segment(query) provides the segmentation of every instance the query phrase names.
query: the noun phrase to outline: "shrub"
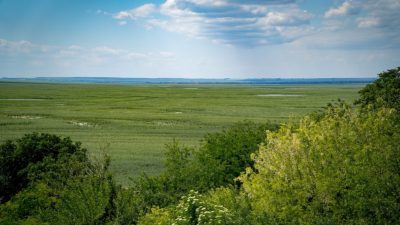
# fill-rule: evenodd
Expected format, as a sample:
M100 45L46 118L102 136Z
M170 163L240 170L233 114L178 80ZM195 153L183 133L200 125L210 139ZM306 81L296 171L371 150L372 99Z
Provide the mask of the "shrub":
M203 193L215 188L223 186L234 185L236 177L247 167L254 165L249 155L258 149L258 145L265 139L267 129L275 130L278 126L269 123L263 124L258 124L246 121L238 123L227 129L216 133L207 134L201 142L201 146L197 149L184 146L175 140L166 146L166 158L165 163L166 169L161 175L154 177L143 175L134 182L135 198L139 201L135 202L142 207L141 211L135 214L147 213L153 207L165 207L171 204L178 202L180 198L191 190L194 190Z
M383 72L379 74L379 78L372 83L368 85L360 91L360 98L355 103L360 105L365 106L371 105L375 108L385 107L388 108L392 108L396 109L399 114L400 110L400 67L393 69Z
M7 141L0 146L0 203L4 203L17 193L28 186L30 182L41 179L46 176L54 176L61 180L67 174L60 174L61 172L74 174L79 172L85 165L88 161L86 154L86 149L82 148L80 143L74 143L68 138L61 138L55 135L34 133L28 134L21 138L15 141ZM64 167L64 162L69 162L72 158L74 162L70 167Z
M195 191L190 191L187 195L183 196L179 202L178 205L161 210L159 209L153 209L152 212L141 219L139 224L143 225L150 224L157 224L162 225L166 224L181 225L212 225L216 224L227 225L232 225L237 224L233 215L228 209L221 205L216 204L206 201L202 195Z
M115 219L117 215L115 203L118 189L108 171L110 160L106 158L98 161L89 161L85 149L81 148L79 143L74 143L68 138L61 138L55 135L34 133L26 135L14 142L9 140L1 146L1 156L0 161L6 165L1 168L2 189L7 191L3 196L3 200L11 199L0 206L0 224L105 224Z
M298 128L290 124L285 125L276 133L269 132L266 142L255 156L255 169L247 169L246 173L241 176L245 193L251 198L254 214L271 219L277 223L302 224L400 224L400 218L400 160L400 133L395 121L395 110L382 108L376 112L356 109L346 104L339 107L331 107L318 121L305 117Z

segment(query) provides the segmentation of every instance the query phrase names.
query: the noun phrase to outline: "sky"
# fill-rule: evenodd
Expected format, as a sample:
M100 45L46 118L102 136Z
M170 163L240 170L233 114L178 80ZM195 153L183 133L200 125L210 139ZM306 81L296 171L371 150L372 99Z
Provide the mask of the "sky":
M151 1L129 0L0 0L0 77L61 77L76 76L99 77L184 78L230 78L234 79L255 78L288 78L375 77L380 72L400 66L400 0L219 0L155 0Z

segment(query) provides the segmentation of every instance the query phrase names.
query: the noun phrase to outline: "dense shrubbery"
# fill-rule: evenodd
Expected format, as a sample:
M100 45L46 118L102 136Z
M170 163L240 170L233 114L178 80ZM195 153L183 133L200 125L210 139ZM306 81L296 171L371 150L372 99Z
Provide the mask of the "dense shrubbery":
M1 182L0 224L152 224L167 225L228 224L258 225L265 224L400 224L400 171L399 68L381 74L379 79L361 91L361 98L355 106L342 102L331 104L322 112L304 117L299 124L288 123L281 126L279 130L272 124L259 125L249 122L240 123L222 132L206 135L198 148L185 147L175 141L167 145L165 171L157 177L142 175L130 188L122 188L116 185L108 171L109 160L95 162L89 160L84 149L77 143L51 135L39 134L28 135L14 142L9 141L0 146Z
M359 104L363 106L371 106L374 108L378 108L383 107L396 109L399 114L400 110L400 67L393 69L383 72L379 74L379 79L375 80L372 84L368 84L365 88L360 91L360 99L356 100L356 104Z
M165 207L171 204L177 203L181 197L193 190L203 193L218 187L224 186L235 185L235 179L245 168L253 165L250 155L257 150L260 143L265 140L266 130L276 130L277 126L270 124L257 124L250 122L241 122L221 132L206 135L198 149L181 146L176 140L166 146L165 172L155 177L142 176L134 182L132 196L136 201L135 206L131 211L136 216L149 212L151 208L158 207Z
M49 179L54 176L61 178L67 177L71 174L77 174L81 173L83 169L87 167L88 160L86 156L86 149L81 148L79 143L74 143L68 138L62 139L56 135L42 134L33 133L25 136L14 142L8 141L0 146L0 203L7 201L13 196L20 191L36 180L45 179ZM69 163L69 167L64 165Z
M122 188L115 185L107 169L109 162L92 163L86 155L86 150L81 148L79 143L74 143L69 139L47 134L29 134L15 142L9 141L0 146L1 152L2 172L1 176L4 190L12 189L14 191L2 192L4 201L12 199L0 207L0 224L19 224L25 222L41 224L46 222L52 224L104 224L108 223L119 224L136 224L139 218L155 207L165 207L176 203L191 190L206 192L214 188L234 184L234 179L247 167L252 166L250 155L258 149L258 144L265 139L265 129L276 129L276 125L266 124L260 125L249 122L241 122L224 131L206 135L198 149L185 147L174 141L166 146L166 152L165 171L159 176L151 177L144 175L135 180L133 186L129 188Z
M96 163L90 161L86 154L86 150L80 147L80 143L74 143L68 138L61 138L55 135L32 133L14 142L9 141L0 146L1 154L1 177L2 199L7 202L0 206L0 224L101 224L113 218L108 209L114 207L110 205L110 199L115 188L111 175L107 172L108 160L103 160Z
M400 145L400 134L394 118L394 109L381 109L377 112L360 111L349 106L332 108L320 121L316 122L306 117L302 120L299 129L289 124L284 126L277 133L269 133L267 143L261 147L255 158L255 170L247 170L247 174L242 175L241 179L244 183L244 192L251 196L251 203L256 214L266 216L282 223L301 224L400 224L400 217L397 213L400 209Z

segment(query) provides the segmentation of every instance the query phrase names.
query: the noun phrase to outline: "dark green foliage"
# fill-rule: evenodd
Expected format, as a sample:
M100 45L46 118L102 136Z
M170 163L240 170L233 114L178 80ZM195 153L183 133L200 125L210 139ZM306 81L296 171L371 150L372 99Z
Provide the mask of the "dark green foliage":
M253 163L251 159L250 155L257 150L260 143L265 140L266 134L266 130L276 130L278 125L268 124L256 124L248 121L237 123L228 129L224 130L220 132L207 134L203 139L199 148L195 149L181 146L175 140L172 144L167 145L166 162L166 170L159 178L164 183L163 188L169 191L171 195L175 195L178 199L184 193L193 190L204 192L214 188L234 184L234 178L238 176L246 167L252 167Z
M33 220L39 222L43 222L38 216L42 211L50 210L58 203L58 199L49 186L44 183L39 182L21 191L14 196L13 199L0 206L0 224L20 224L25 221L29 221Z
M201 178L197 184L201 191L205 191L210 189L215 188L229 184L233 184L234 179L247 167L253 167L253 161L250 156L254 152L258 149L259 145L265 140L267 130L273 131L277 130L278 126L274 124L257 124L250 122L241 122L221 132L206 135L203 141L203 144L197 153L195 159L198 164L198 169L197 173L201 174Z
M110 161L108 157L101 160L90 161L86 154L86 150L81 148L79 143L74 143L68 138L61 138L55 135L34 133L27 135L15 142L7 141L2 147L2 161L6 166L2 168L2 176L10 179L4 179L4 190L13 190L5 194L3 200L11 199L0 206L0 224L103 224L107 224L117 218L117 208L116 204L119 187L115 185L113 178L108 171ZM18 188L12 189L13 185Z
M14 195L26 187L31 182L42 179L44 177L55 177L62 178L68 173L79 173L81 168L78 164L87 162L86 149L81 148L80 143L74 143L68 138L61 138L55 135L34 133L25 135L24 137L15 141L8 141L0 146L0 202L3 203L8 200ZM70 162L74 162L72 167L59 166Z
M231 185L235 185L235 178L247 167L252 167L252 161L250 155L257 150L260 143L265 140L266 130L276 130L278 125L268 124L258 124L251 122L241 122L221 132L206 135L198 149L188 147L181 145L175 140L166 146L165 161L165 171L159 176L150 177L146 175L142 175L139 179L136 179L133 185L135 203L137 207L131 207L137 210L134 215L140 215L150 212L151 208L156 207L165 207L171 204L177 203L181 197L190 191L195 190L203 193L218 187Z
M134 188L121 188L117 190L117 195L115 201L115 206L116 216L114 220L114 224L125 224L123 225L137 224L139 217L144 213L143 210L147 204Z
M59 191L59 197L58 202L54 207L39 214L41 219L48 221L52 224L66 225L85 224L89 224L98 225L105 224L115 218L115 207L112 203L110 206L110 201L114 202L113 189L112 183L110 183L110 176L105 173L97 173L99 174L88 175L84 177L70 180L62 191Z
M379 78L372 83L368 85L360 91L360 99L356 100L356 104L360 104L364 106L371 105L375 108L385 107L390 108L395 108L400 113L400 67L397 68L393 69L383 72L379 74Z

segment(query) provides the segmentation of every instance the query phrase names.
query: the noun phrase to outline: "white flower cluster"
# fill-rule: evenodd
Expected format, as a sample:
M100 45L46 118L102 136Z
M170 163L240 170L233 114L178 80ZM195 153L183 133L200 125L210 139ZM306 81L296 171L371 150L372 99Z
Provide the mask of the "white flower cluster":
M195 191L190 191L188 195L183 197L176 209L177 216L172 224L173 225L188 225L192 224L201 225L215 225L219 224L223 225L232 224L231 221L233 221L232 215L227 208L223 207L224 206L214 204L204 201L202 195Z

